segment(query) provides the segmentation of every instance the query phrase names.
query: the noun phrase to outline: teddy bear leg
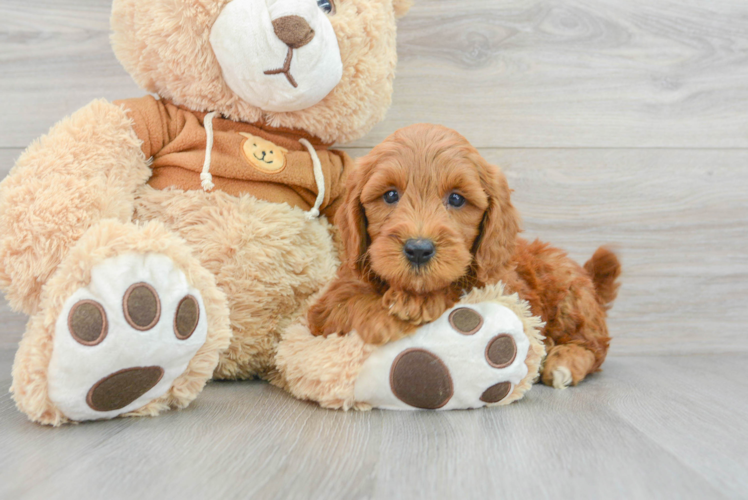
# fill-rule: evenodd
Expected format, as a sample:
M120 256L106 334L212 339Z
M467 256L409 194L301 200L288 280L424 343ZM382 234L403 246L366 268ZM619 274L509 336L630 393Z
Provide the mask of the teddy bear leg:
M355 389L358 376L365 361L377 347L365 344L358 335L333 335L326 337L316 337L311 335L308 328L300 323L286 329L278 346L275 359L276 369L269 382L287 391L299 399L315 401L325 408L348 410L352 408L363 410L372 408L366 403L356 401Z
M508 404L523 397L537 377L545 351L540 332L541 320L531 315L528 303L521 302L517 295L504 295L501 284L470 292L460 303L433 322L421 327L413 334L379 347L364 343L355 332L340 336L313 337L304 322L287 329L278 347L276 358L279 376L275 383L299 398L317 401L322 407L348 409L368 409L372 407L403 410L426 409L461 409Z
M44 424L59 425L68 421L107 419L122 415L155 415L168 408L184 407L195 398L212 374L221 351L227 347L231 336L225 296L216 286L214 276L202 267L181 239L156 222L139 226L107 220L92 227L73 248L44 287L39 310L30 320L15 359L12 391L18 407L33 420Z

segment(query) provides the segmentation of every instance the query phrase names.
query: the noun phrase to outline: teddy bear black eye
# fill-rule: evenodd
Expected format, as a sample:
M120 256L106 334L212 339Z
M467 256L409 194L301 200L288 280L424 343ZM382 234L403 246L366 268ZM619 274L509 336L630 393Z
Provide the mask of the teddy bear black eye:
M334 14L335 12L335 5L333 1L334 0L317 0L317 4L322 10L328 14Z
M383 199L386 203L391 205L397 203L399 200L399 194L397 190L390 190L383 195Z
M465 198L457 193L451 193L448 198L448 204L452 207L456 208L460 208L464 205L466 201Z

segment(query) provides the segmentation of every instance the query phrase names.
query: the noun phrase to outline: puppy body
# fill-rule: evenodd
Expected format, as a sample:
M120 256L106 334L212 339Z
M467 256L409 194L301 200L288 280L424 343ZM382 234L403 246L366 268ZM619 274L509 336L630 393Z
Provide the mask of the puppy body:
M399 130L361 159L348 180L346 199L335 220L345 247L344 264L324 294L309 310L308 321L313 334L347 333L355 329L366 343L383 344L410 334L420 325L435 320L458 302L462 294L474 288L502 281L510 292L516 292L531 305L533 312L547 322L544 331L548 353L542 374L542 382L557 387L574 385L599 368L605 358L610 340L605 320L607 308L616 296L620 264L613 253L601 247L582 269L560 250L538 241L531 243L519 238L519 217L510 201L510 190L502 171L486 162L464 138L448 128L421 124Z

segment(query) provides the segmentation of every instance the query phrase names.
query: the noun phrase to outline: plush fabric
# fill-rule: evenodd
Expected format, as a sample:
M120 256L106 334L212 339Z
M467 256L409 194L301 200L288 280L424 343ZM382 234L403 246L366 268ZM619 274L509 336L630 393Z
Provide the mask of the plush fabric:
M308 220L302 210L285 205L265 202L250 196L235 197L219 191L208 193L203 191L157 190L145 186L139 194L136 204L136 220L143 221L157 220L183 239L201 264L215 276L218 286L227 296L234 335L229 348L221 357L215 376L222 379L241 379L266 376L274 367L274 350L282 331L301 314L313 294L331 280L339 264L330 224L324 219Z

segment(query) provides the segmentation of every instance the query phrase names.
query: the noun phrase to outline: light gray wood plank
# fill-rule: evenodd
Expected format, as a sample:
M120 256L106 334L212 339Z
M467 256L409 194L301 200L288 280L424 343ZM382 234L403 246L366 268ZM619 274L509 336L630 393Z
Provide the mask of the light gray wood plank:
M624 377L611 378L608 390L600 399L600 403L607 404L624 420L650 439L666 449L682 463L697 470L716 488L731 498L744 498L748 493L748 428L743 418L748 412L748 383L740 375L745 365L746 357L725 355L714 357L692 356L649 359L626 358L627 369ZM667 386L667 395L662 394ZM728 455L730 460L721 460Z
M515 201L524 219L529 237L539 237L569 251L571 256L580 263L584 262L600 244L612 244L620 253L624 268L620 295L611 312L610 321L614 352L726 352L748 348L745 336L748 313L744 305L748 289L748 199L745 194L748 183L748 154L744 151L656 150L492 150L485 155L489 160L505 167Z
M667 0L571 0L560 2L553 0L465 1L438 0L418 2L400 25L398 46L400 57L394 100L388 119L357 144L371 146L396 128L415 122L440 123L470 134L479 147L745 147L748 140L748 57L748 32L744 29L748 15L748 3L732 0L706 2Z
M0 147L24 147L34 139L48 130L53 124L96 98L118 99L139 96L144 94L126 73L114 56L109 43L109 17L112 0L66 0L62 1L26 0L6 0L0 6L0 105L4 118L0 122Z
M152 419L119 420L48 429L29 423L11 407L7 396L0 397L0 496L11 498L64 498L74 491L77 498L194 498L493 498L723 498L744 496L748 491L744 473L748 438L744 418L748 385L730 378L732 371L748 361L747 356L633 357L612 359L606 369L578 388L560 392L537 385L523 401L505 408L443 413L395 412L346 413L327 411L294 399L262 382L210 384L191 408Z
M467 134L481 147L688 147L731 148L748 146L748 30L748 4L733 0L715 0L710 2L575 0L560 3L553 0L464 0L418 0L410 14L401 21L398 47L400 58L393 105L386 120L355 145L371 146L399 127L416 122L443 123ZM109 0L5 0L0 8L0 107L10 120L0 120L0 147L23 147L54 123L96 97L123 98L142 95L114 57L108 43Z

